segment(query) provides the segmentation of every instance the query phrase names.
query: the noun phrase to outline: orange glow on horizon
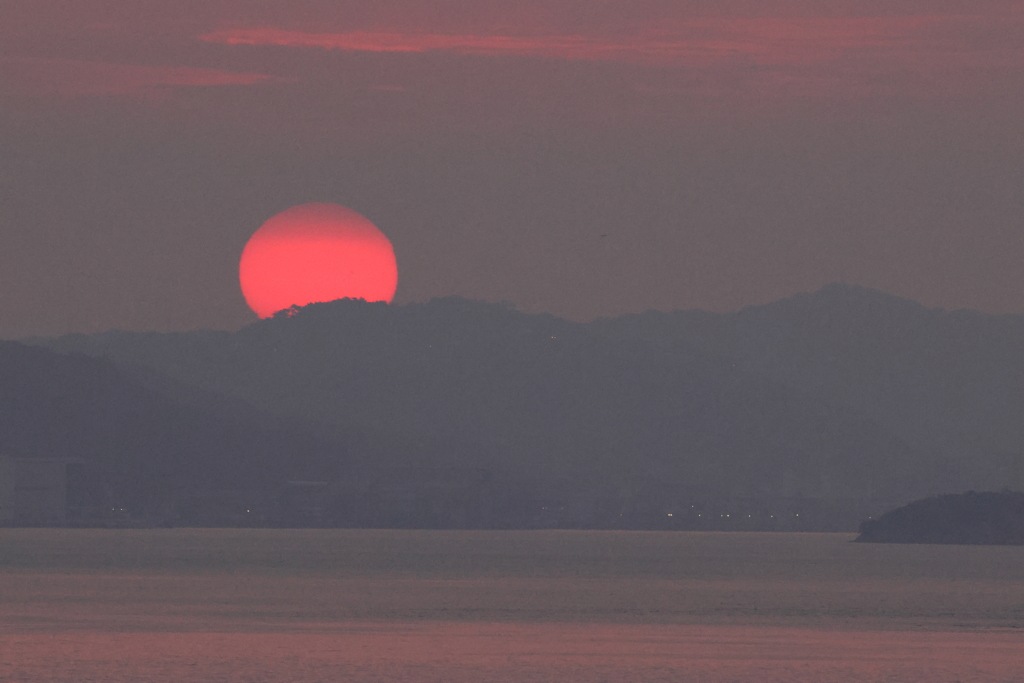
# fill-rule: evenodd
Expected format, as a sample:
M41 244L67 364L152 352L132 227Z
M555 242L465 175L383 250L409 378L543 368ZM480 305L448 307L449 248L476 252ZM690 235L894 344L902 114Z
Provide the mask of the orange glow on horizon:
M239 266L239 281L244 296L251 309L262 318L270 317L277 311L291 307L344 298L391 302L397 287L398 276L397 265L391 243L381 231L362 215L336 204L312 203L293 207L270 218L250 238L243 251Z

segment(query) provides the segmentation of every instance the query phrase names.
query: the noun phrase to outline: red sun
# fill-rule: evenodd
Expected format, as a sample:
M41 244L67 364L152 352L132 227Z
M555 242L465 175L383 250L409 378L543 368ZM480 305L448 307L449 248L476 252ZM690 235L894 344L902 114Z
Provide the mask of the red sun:
M392 246L387 237L365 217L340 205L325 203L310 203L290 208L268 219L250 238L243 251L239 266L240 287L250 308L263 319L291 306L349 298L389 302L393 299L398 279L397 266Z

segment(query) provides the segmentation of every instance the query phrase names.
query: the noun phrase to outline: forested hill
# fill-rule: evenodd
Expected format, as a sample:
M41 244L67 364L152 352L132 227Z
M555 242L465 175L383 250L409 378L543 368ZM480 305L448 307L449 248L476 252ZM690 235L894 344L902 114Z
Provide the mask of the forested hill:
M694 312L652 313L579 325L547 315L526 315L507 306L451 298L399 307L345 300L291 310L232 333L112 333L32 341L58 351L102 355L164 394L190 387L241 401L273 415L310 422L324 430L372 429L384 434L402 434L406 447L379 451L373 458L379 467L441 466L480 467L525 479L572 482L598 490L664 486L707 496L848 498L900 503L932 492L1001 487L1011 475L1020 427L1007 416L1020 402L1020 318L934 311L873 291L835 285L818 292L727 315ZM956 445L941 448L928 425L958 435ZM982 415L989 399L984 387L1005 403Z

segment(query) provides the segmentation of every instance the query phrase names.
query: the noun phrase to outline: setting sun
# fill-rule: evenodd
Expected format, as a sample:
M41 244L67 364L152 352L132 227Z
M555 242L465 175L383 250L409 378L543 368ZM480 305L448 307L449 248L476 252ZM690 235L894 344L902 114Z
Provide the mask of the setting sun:
M365 217L337 204L311 203L293 207L270 218L250 238L243 251L239 266L240 287L248 304L262 319L291 306L348 298L390 302L394 296L398 279L397 266L392 246L387 237Z

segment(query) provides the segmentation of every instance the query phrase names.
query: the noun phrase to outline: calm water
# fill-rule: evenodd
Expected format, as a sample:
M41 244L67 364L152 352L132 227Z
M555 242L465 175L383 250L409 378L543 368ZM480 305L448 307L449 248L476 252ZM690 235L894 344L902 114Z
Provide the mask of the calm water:
M731 534L628 532L433 532L329 530L0 530L0 681L186 681L205 682L310 681L528 681L867 682L1024 681L1024 548L860 545L841 534Z

